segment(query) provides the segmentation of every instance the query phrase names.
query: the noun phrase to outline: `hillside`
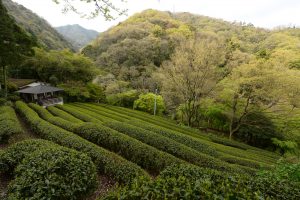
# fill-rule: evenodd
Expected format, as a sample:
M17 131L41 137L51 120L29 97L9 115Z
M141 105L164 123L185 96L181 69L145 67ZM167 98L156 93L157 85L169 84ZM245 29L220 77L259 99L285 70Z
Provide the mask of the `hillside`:
M97 31L86 29L81 26L77 24L73 24L75 25L68 25L57 27L54 28L62 35L71 43L72 43L74 47L78 50L88 45L92 40L96 39L96 38L99 34Z
M28 32L37 37L39 44L43 47L50 50L61 50L67 48L73 50L74 50L74 48L70 42L69 42L52 27L48 22L37 15L23 6L16 3L10 0L3 0L3 3L7 9L10 15L14 17L18 25L20 26Z
M106 105L83 103L74 103L45 109L35 104L26 104L22 102L16 102L16 110L25 124L30 126L34 137L45 140L29 140L13 144L16 138L28 138L23 127L19 126L19 122L13 110L7 106L0 108L14 123L10 124L12 132L10 146L0 149L0 164L5 167L1 168L0 172L5 173L19 165L24 165L10 156L19 155L19 159L29 156L42 151L46 145L50 151L53 147L58 152L62 146L83 152L91 158L96 166L98 175L109 185L99 185L98 191L102 191L101 196L107 193L102 190L103 186L106 190L114 189L114 181L128 184L135 178L142 176L144 181L138 183L142 187L152 187L155 182L147 182L148 175L155 176L159 173L158 182L167 181L169 186L176 182L168 182L167 177L172 175L173 179L185 170L184 175L188 177L193 174L197 177L206 174L205 184L201 183L202 188L208 183L212 184L208 192L203 193L208 199L212 199L211 192L221 191L221 184L227 192L238 181L242 189L246 192L234 194L240 197L250 198L254 192L262 197L278 197L277 189L283 184L292 184L287 182L279 184L275 181L273 187L268 187L269 180L265 178L260 182L260 177L254 174L260 169L269 169L280 157L279 155L220 137L213 137L194 129L177 125L171 120L128 109ZM125 188L121 192L130 196L130 191L137 191L136 195L141 195L138 188ZM299 192L295 190L291 193L285 189L287 195L291 198ZM167 195L176 195L176 189L172 188ZM191 195L197 194L197 188L190 189ZM19 176L17 183L22 178L26 178L26 174ZM53 154L47 162L51 162L55 155ZM10 190L9 195L19 194ZM256 190L252 185L256 184L260 191ZM152 195L160 195L160 189ZM50 183L56 179L49 176ZM84 187L87 192L92 185ZM194 183L190 178L184 181ZM0 123L7 123L3 118ZM70 195L74 188L67 193ZM82 164L78 164L78 168L82 167ZM287 185L286 189L293 189ZM1 192L5 192L5 185ZM217 176L221 182L216 181ZM179 164L175 168L173 164ZM85 174L89 177L93 174ZM162 199L158 197L150 199ZM182 185L181 189L186 188ZM43 195L42 191L38 193ZM36 185L32 187L40 187Z

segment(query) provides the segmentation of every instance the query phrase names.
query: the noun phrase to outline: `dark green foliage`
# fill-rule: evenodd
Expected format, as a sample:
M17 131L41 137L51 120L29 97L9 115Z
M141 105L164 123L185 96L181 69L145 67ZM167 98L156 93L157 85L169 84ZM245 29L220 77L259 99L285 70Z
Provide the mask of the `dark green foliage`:
M56 105L56 107L68 113L81 120L85 122L93 122L97 123L102 122L84 113L70 107L58 105Z
M158 150L139 141L135 139L99 124L86 123L75 130L76 133L82 137L98 145L115 152L120 154L123 157L141 166L145 169L149 170L156 173L159 172L167 166L177 163L182 163L184 162L176 158L171 155Z
M43 148L28 155L23 160L18 166L15 171L16 177L9 185L8 196L9 199L34 199L38 200L43 199L81 199L87 196L97 188L97 179L96 168L90 158L84 154L64 147L55 147L50 148L44 147Z
M10 15L12 15L16 21L18 25L25 29L25 30L38 40L39 45L43 47L43 48L55 50L60 50L68 48L70 49L74 49L73 45L64 39L48 22L37 15L23 6L16 3L10 0L2 0L4 5L8 10Z
M70 81L59 85L59 87L63 88L65 92L64 93L65 100L69 102L97 102L97 103L101 102L105 102L105 95L103 90L102 87L95 84L89 83Z
M128 122L128 123L141 128L158 133L173 140L183 144L200 152L203 153L210 155L214 157L218 157L218 152L212 147L208 145L203 143L195 138L187 135L182 134L182 133L166 129L167 128L160 127L156 125L147 123L148 122L143 122L139 120L132 120Z
M66 112L61 110L54 106L49 106L51 107L47 107L47 109L49 112L55 116L56 116L69 121L72 122L76 123L80 123L83 122L79 119Z
M170 167L161 173L161 175L155 180L139 179L133 184L107 196L101 199L112 200L120 199L125 200L151 199L149 200L180 199L186 200L201 199L271 199L298 199L300 193L299 184L287 182L287 181L271 183L269 179L262 179L258 177L252 177L241 175L237 176L208 169L203 169L193 166L182 165Z
M215 142L216 143L222 144L226 146L229 146L237 148L244 150L246 150L250 148L251 148L251 147L245 144L237 142L233 140L231 140L227 138L223 138L216 136L212 134L209 137L211 141Z
M54 117L49 111L42 107L36 104L31 103L27 105L31 108L43 119L51 123L64 129L73 132L79 125L80 127L80 123L78 124L73 123L59 117Z
M25 103L21 102L16 102L16 107L18 111L24 118L30 126L34 132L42 138L52 141L63 146L75 149L86 154L91 157L97 168L100 173L105 174L121 182L125 182L129 181L138 176L144 175L147 176L145 172L141 168L117 155L89 142L74 134L70 132L58 127L51 124L39 118L38 114L28 107Z
M95 76L97 70L93 62L88 58L80 54L73 53L69 50L58 51L54 50L48 51L42 49L36 48L34 49L35 55L31 58L27 58L17 69L19 70L18 73L19 78L26 78L35 79L46 82L50 82L51 84L55 85L68 82L68 81L81 82L85 83L92 80Z
M127 124L118 122L111 122L109 123L105 123L104 125L137 139L156 148L171 154L177 157L199 166L216 169L224 171L240 172L241 170L224 162L211 156L201 153L173 140L151 131L145 130L141 128Z
M35 140L25 140L17 143L5 149L0 156L0 172L5 173L12 173L14 170L21 162L26 156L33 152L50 146L54 147L58 147L58 145L49 141L45 140L37 139L33 139Z
M6 143L11 136L15 134L19 134L23 132L23 130L18 119L17 118L16 114L13 108L8 106L0 106L0 114L1 112L0 119L0 143Z

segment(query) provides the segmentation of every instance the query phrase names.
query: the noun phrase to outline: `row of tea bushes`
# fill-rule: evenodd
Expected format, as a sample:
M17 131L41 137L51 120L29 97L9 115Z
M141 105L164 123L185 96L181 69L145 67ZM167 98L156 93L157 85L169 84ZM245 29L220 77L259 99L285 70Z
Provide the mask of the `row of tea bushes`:
M162 151L169 153L177 157L199 166L204 167L215 169L223 171L237 172L241 172L242 170L236 166L230 165L227 163L208 155L203 154L184 145L173 140L151 131L145 130L132 125L119 122L111 122L103 124L106 126L125 134L129 136L137 139Z
M77 109L71 108L66 105L62 106L63 105L56 105L56 107L68 113L81 120L85 122L89 122L100 123L103 121L100 121L88 115L83 112L78 111Z
M115 115L117 114L112 114L100 108L102 107L98 106L95 106L91 104L75 103L74 105L78 107L83 108L87 110L92 111L98 114L100 114L108 119L112 119L118 121L123 122L128 120L127 117L121 116Z
M30 125L33 131L43 138L54 142L63 146L75 149L86 154L91 157L97 168L100 173L111 177L118 181L123 182L130 182L134 178L138 176L148 176L147 173L135 164L128 161L123 158L84 139L70 132L49 123L39 118L38 114L36 113L24 103L19 101L20 102L16 102L16 108L23 117Z
M9 106L0 106L0 144L3 143L7 143L9 139L12 135L17 134L23 133L23 130L17 117L15 112L13 108Z
M138 120L132 120L127 123L141 128L142 128L146 130L155 132L156 133L160 134L173 140L183 144L196 150L202 153L210 155L214 157L218 157L218 152L214 148L209 145L205 144L193 137L179 133L179 132L174 131L152 124L148 123Z
M88 140L98 145L115 152L120 154L123 157L154 173L158 173L159 172L168 166L178 163L183 163L185 162L173 156L141 142L140 141L114 130L99 124L87 123L75 129L75 133Z
M90 116L91 117L92 117L97 120L101 121L102 122L111 121L114 119L110 119L102 115L98 115L98 114L93 111L95 110L90 110L83 108L79 106L76 106L69 104L65 106L69 107L67 108L75 109L85 114Z
M93 192L97 185L97 179L96 168L90 157L89 157L84 154L74 150L60 146L54 143L44 140L27 140L14 144L3 151L0 155L0 171L13 174L14 179L10 184L8 190L8 199L81 199Z
M83 121L64 111L57 108L58 107L53 106L49 106L48 108L47 106L47 110L53 115L61 118L74 123L79 123L83 122Z
M66 120L62 118L53 116L49 111L42 107L36 104L31 103L27 105L31 108L43 119L53 124L71 132L72 132L82 123L74 123Z
M135 200L142 199L157 200L174 199L191 200L195 199L204 200L227 199L274 199L283 200L288 199L295 200L299 199L300 193L300 184L296 182L292 182L285 180L268 179L257 176L235 175L208 169L199 169L198 167L183 165L172 166L163 171L155 180L150 180L142 178L136 180L135 182L128 186L120 189L100 199L103 200L116 200L120 199L125 200Z

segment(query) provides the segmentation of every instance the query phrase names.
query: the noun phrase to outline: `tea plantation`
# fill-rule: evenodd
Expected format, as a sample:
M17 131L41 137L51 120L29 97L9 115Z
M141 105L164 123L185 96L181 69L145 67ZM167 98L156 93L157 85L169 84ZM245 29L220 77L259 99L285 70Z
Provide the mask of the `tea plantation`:
M129 109L102 104L84 103L75 103L52 107L45 109L35 104L26 104L20 101L15 103L14 107L0 107L0 142L9 144L0 146L0 166L1 182L0 189L2 199L138 199L151 199L155 200L176 199L300 199L300 166L295 164L287 168L276 165L281 158L278 154L212 135L187 127L177 125L174 121L164 118ZM28 131L34 135L34 140L23 136Z

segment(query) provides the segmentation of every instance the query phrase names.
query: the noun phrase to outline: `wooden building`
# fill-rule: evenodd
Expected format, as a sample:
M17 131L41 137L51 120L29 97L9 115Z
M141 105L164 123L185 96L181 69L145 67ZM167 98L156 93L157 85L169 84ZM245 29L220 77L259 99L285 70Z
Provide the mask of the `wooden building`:
M63 103L63 98L59 97L63 91L63 89L62 89L48 85L44 83L38 83L36 84L28 85L28 86L23 88L23 89L17 91L25 102L32 102L37 103L42 106L45 107L58 104L62 105Z

